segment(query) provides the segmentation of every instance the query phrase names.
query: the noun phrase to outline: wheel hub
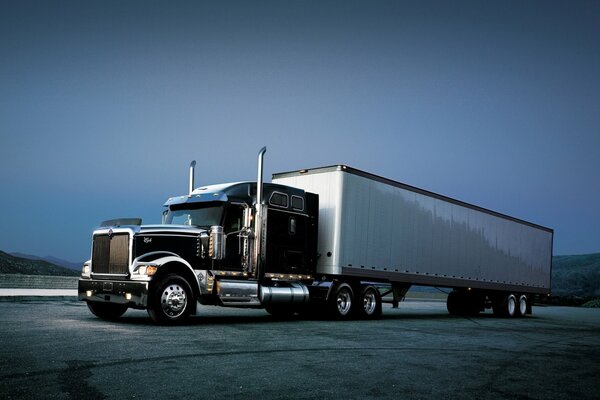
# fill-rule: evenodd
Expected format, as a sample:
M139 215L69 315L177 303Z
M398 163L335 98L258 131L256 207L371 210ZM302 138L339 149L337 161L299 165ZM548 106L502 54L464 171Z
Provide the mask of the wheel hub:
M372 315L374 312L376 307L376 303L375 294L371 292L369 292L364 295L363 302L363 306L364 310L367 315Z
M340 315L347 315L351 307L351 302L352 302L350 293L347 291L343 290L338 293L337 300L337 307Z
M166 315L172 317L176 317L180 315L184 312L187 303L187 299L185 291L180 286L175 284L173 285L168 285L164 290L161 296L161 304L162 308Z

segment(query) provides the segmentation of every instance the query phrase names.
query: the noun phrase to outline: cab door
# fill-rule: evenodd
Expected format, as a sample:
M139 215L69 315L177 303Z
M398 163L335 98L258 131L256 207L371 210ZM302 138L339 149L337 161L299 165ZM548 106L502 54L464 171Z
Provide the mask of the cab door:
M226 244L225 267L226 270L235 271L242 271L242 243L240 240L240 234L243 227L244 215L244 206L236 204L229 204L226 210L224 222L224 231L226 235Z

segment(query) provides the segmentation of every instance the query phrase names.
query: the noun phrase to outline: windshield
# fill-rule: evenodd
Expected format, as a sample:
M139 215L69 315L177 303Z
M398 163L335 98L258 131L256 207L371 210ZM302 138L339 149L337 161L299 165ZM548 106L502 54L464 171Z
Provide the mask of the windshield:
M165 220L165 224L187 225L194 226L209 227L215 225L221 225L224 208L224 203L192 203L190 204L177 204L170 206L167 212Z

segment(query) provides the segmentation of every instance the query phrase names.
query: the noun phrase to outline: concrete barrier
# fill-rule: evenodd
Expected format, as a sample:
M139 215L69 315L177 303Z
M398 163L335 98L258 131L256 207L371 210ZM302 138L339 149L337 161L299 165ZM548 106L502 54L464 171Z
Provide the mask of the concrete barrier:
M56 276L34 275L8 274L0 274L0 288L23 289L21 288L32 289L77 289L77 282L79 278L76 276Z

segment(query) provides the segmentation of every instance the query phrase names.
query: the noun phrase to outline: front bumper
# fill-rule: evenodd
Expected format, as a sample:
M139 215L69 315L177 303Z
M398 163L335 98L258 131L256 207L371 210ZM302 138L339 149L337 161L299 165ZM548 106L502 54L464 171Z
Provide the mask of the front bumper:
M123 281L93 280L91 279L80 279L78 282L78 299L87 301L113 303L120 304L124 304L134 308L146 308L148 299L148 288L149 282Z

